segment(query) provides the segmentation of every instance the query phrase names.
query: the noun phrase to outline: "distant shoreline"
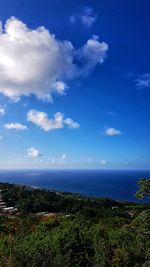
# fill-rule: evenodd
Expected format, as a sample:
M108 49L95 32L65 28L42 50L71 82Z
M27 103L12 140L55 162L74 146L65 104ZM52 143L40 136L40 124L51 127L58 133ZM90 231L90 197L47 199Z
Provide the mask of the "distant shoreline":
M56 191L58 190L42 187L36 187L32 185L22 184L11 183L7 182L5 183L0 181L0 190L1 188L1 184L3 185L7 185L19 187L25 188L31 190L35 190L46 191L50 193L55 193L56 195L69 196L73 197L74 198L88 199L99 200L99 201L104 200L115 201L122 204L137 205L145 205L150 204L150 202L144 202L140 201L140 203L135 202L131 201L125 201L116 199L112 199L108 197L98 197L89 195L85 195L77 193L64 191Z
M37 188L50 190L56 192L61 192L65 194L74 194L92 198L105 198L114 199L123 202L142 203L146 203L150 202L146 198L141 201L137 200L134 196L138 188L138 181L143 177L147 178L150 177L150 171L134 170L130 171L130 170L126 171L120 170L115 171L105 170L81 170L62 170L30 170L4 171L0 170L0 181L5 183L6 182L14 184L30 186Z

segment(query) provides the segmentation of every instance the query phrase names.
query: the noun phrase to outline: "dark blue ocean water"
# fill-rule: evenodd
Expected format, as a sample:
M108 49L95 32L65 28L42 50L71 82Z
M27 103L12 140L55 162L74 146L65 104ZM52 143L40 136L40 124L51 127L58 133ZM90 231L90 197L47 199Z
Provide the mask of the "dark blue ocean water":
M111 198L117 200L130 201L137 202L136 198L133 196L138 188L137 182L141 177L150 178L150 170L43 170L21 170L14 171L10 171L0 171L0 181L19 184L23 184L55 190L67 192L79 193L85 195L99 197L104 197ZM150 200L147 199L146 202Z

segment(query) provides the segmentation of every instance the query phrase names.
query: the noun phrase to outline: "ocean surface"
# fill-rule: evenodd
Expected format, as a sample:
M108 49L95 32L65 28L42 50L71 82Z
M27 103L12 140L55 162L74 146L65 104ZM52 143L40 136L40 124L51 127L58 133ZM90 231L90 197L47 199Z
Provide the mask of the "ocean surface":
M150 170L20 170L11 170L7 171L1 170L0 173L0 182L6 182L18 184L23 184L42 188L46 188L52 190L67 192L79 193L84 195L98 197L105 197L117 200L130 201L135 202L139 202L134 196L134 195L138 188L137 181L142 177L146 178L150 178ZM149 202L148 198L141 202Z

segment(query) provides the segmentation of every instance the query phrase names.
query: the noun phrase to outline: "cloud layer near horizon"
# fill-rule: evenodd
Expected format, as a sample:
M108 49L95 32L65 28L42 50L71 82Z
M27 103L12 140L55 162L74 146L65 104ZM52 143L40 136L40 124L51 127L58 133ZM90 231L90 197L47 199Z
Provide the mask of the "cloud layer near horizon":
M52 96L53 92L63 94L67 87L68 80L73 79L81 75L86 75L95 68L96 65L103 63L108 51L108 47L107 43L99 41L98 36L93 36L79 49L75 49L70 41L60 41L56 39L55 35L50 33L46 28L42 27L33 30L29 29L27 25L14 17L12 17L6 21L4 32L1 25L0 28L0 92L12 99L17 100L23 95L28 96L32 94L38 98L52 100Z

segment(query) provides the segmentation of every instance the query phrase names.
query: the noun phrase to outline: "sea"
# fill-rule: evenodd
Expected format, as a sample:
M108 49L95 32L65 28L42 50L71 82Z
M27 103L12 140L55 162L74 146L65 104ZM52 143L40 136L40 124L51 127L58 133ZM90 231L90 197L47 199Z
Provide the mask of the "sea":
M0 170L0 182L7 182L15 184L28 185L34 187L45 188L51 190L63 192L68 192L81 194L87 196L103 198L110 198L115 200L141 203L146 202L144 203L150 202L148 197L141 201L137 200L134 195L138 189L138 182L140 178L150 178L150 170L8 170Z

